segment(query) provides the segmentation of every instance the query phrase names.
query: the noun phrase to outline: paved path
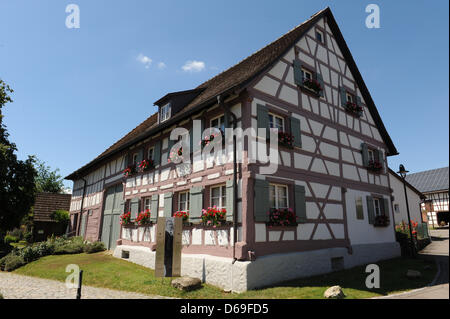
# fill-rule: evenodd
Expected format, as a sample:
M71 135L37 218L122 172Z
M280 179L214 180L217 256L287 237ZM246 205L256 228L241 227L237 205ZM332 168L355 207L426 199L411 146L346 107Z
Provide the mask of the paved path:
M76 289L67 289L64 283L57 281L32 277L19 275L0 271L0 292L5 299L76 299ZM136 293L86 286L82 286L82 299L158 299L165 298L167 297L145 295Z
M430 286L409 292L390 296L383 298L390 299L449 299L449 229L430 230L433 242L419 252L419 258L430 259L434 259L438 267L438 274Z

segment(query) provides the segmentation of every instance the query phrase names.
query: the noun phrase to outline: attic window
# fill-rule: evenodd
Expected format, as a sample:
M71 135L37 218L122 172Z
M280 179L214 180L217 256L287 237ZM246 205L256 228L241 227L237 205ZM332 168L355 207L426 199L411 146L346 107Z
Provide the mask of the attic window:
M160 122L163 122L169 119L170 117L171 110L170 105L170 103L168 103L160 108Z
M323 33L320 31L316 30L316 40L321 43L323 43Z

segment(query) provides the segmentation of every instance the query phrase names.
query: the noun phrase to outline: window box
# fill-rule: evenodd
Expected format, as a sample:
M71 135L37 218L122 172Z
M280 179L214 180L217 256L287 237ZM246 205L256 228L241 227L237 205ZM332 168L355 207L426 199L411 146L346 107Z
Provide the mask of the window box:
M203 147L207 145L215 139L215 137L219 136L220 133L222 136L222 144L224 144L225 140L223 131L221 130L223 129L217 129L221 132L219 133L215 133L208 136L205 136L200 143L201 147Z
M154 163L152 159L147 159L149 160L142 160L139 164L138 166L140 171L143 172L149 171L150 170L154 168Z
M293 148L294 143L294 139L293 135L287 132L285 132L279 131L278 134L279 144L288 148Z
M201 219L202 217L202 223L206 226L213 226L211 227L223 226L226 222L226 209L224 208L217 208L217 206L212 206L214 207L208 207L208 209L203 209Z
M375 215L374 226L375 227L385 227L389 225L389 217L385 215L377 215L376 217Z
M375 160L370 160L368 164L367 169L372 170L370 171L375 172L377 173L381 171L383 167L381 163Z
M182 160L183 152L183 150L181 146L178 150L174 150L170 152L168 160L168 162L174 161L172 162L178 162Z
M297 226L296 217L294 211L290 208L283 208L279 209L271 209L268 214L269 216L269 221L265 224L270 228L274 226Z
M149 224L150 224L150 211L151 210L147 209L144 211L139 213L139 214L135 221L139 226L143 226Z
M189 217L189 213L185 211L178 211L176 212L175 212L173 216L176 217L181 217L182 219L183 224L187 224Z
M356 103L349 101L347 101L345 105L345 109L347 112L348 113L354 116L361 117L362 115L362 111L363 111L362 107L357 105Z
M134 222L131 221L131 212L129 212L122 214L120 217L120 225L127 227L134 226Z
M318 96L320 96L323 90L322 86L318 81L311 78L306 78L303 82L303 87L309 90Z
M136 166L137 165L134 164L130 165L126 168L124 169L123 173L125 177L129 177L133 175L137 172L136 167Z

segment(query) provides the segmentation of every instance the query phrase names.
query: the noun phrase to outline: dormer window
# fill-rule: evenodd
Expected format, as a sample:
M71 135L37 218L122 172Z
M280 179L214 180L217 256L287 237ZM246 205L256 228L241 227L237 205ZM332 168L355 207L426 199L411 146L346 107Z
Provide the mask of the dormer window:
M160 122L163 122L169 119L170 117L171 110L170 103L168 103L160 108Z

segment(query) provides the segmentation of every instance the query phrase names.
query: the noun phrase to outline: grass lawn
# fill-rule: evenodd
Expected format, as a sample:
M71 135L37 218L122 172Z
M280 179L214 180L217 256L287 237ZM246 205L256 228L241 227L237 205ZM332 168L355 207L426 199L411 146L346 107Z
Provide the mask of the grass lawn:
M300 299L323 298L324 291L331 286L340 285L349 299L354 298L367 298L385 295L422 287L430 283L436 274L435 264L418 259L409 259L399 258L378 263L381 275L380 289L369 289L365 287L365 280L367 275L363 266L319 276L289 281L275 286L262 289L249 291L241 294L227 293L213 286L205 284L199 290L188 292L182 292L170 287L171 278L155 278L153 270L122 260L113 257L107 253L103 252L89 255L85 254L47 256L13 271L18 274L64 281L67 275L65 269L68 264L78 264L83 271L83 284L93 286L150 294L182 298L263 298ZM409 279L405 276L407 269L419 270L422 274L422 278L413 280ZM427 264L431 267L425 270Z

